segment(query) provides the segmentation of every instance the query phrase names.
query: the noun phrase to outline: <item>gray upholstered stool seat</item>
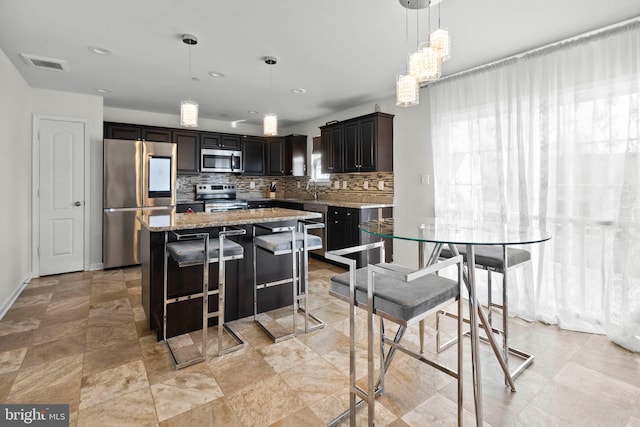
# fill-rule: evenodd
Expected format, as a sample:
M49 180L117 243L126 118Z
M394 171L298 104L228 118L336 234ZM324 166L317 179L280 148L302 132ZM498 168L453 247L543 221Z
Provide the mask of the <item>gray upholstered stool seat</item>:
M172 242L167 244L167 252L181 267L189 265L202 264L204 260L204 245L202 240L188 240L186 241L180 241ZM239 244L230 240L225 240L224 245L224 252L223 257L234 257L243 255L243 247ZM219 238L209 238L209 251L208 260L216 262L219 257Z
M428 275L410 282L407 282L379 274L376 278L374 293L374 313L379 310L397 318L407 321L438 306L443 303L459 296L459 286L456 281L435 275ZM331 277L330 290L335 296L341 295L347 300L349 296L349 272ZM368 269L364 267L356 270L356 300L358 304L367 304L367 275ZM403 267L393 267L398 271L409 273L413 270Z
M164 298L162 338L166 345L176 370L207 360L207 338L210 319L217 318L218 356L243 348L246 344L242 337L233 330L225 321L226 262L244 258L244 251L241 245L227 238L231 236L238 236L247 234L245 229L230 227L225 227L220 230L217 237L212 238L208 232L172 232L175 241L169 241L169 234L165 232L164 241ZM167 336L168 306L200 298L202 306L202 338L199 349L197 345L178 346L174 349ZM170 258L177 262L179 268L198 266L202 268L201 287L199 291L177 296L168 296L168 272ZM218 263L217 288L210 287L209 280L210 264ZM225 329L236 344L230 346L224 344L223 333ZM209 301L212 297L217 297L217 311L209 311ZM187 276L187 280L201 280L197 277ZM185 280L179 276L177 280ZM205 247L208 252L205 257Z
M258 236L256 236L255 241L256 245L273 253L279 253L291 250L291 233L287 232L283 232L281 233L276 233ZM307 234L308 246L308 250L322 249L322 239L315 235ZM304 237L302 232L296 232L296 250L301 250L303 247L303 243Z
M475 264L481 266L498 270L504 270L503 253L503 248L499 245L477 245L475 248ZM509 267L514 266L530 260L531 256L530 252L526 250L513 248L507 248L507 263ZM467 261L466 248L464 245L457 245L457 249L463 257L465 262ZM441 257L448 258L452 256L450 249L446 247L442 249Z
M305 333L324 327L326 323L307 311L307 304L309 296L308 287L309 283L308 274L308 251L321 249L323 245L321 237L308 233L310 229L324 228L324 223L311 223L301 220L294 224L275 223L271 224L253 224L253 259L254 321L276 342L295 337L297 332L296 319L296 313L300 311L304 312ZM291 285L292 310L291 314L292 324L291 329L284 327L267 316L258 317L258 305L259 291L276 286L287 286ZM291 276L258 284L257 275L257 269L258 249L274 256L291 255ZM268 234L257 234L256 229L267 230ZM309 320L315 321L316 325L310 326Z
M462 346L458 344L457 371L434 359L429 359L401 342L409 326L425 320L428 315L457 299L458 314L463 311L461 293L463 256L452 257L417 270L394 264L372 264L358 269L353 254L379 249L379 259L384 259L384 242L379 241L364 245L325 252L325 258L349 266L349 271L332 277L329 284L329 294L349 303L349 376L350 380L349 395L349 408L328 424L335 425L348 415L351 426L356 425L356 408L362 403L366 403L368 426L374 426L376 396L383 393L386 373L397 350L456 379L458 396L457 415L458 425L463 425L462 415L463 411ZM361 387L356 379L361 378L360 367L356 373L358 346L356 342L360 326L356 320L356 308L363 309L366 315L367 346L366 389ZM442 270L454 267L457 271L457 281L437 275ZM390 334L386 333L385 320L397 324L398 328ZM462 338L462 318L458 317L457 338ZM374 315L379 317L379 334L374 332ZM379 370L374 368L374 359L378 354L380 362ZM374 349L374 337L379 341L379 352ZM375 381L376 370L379 377Z

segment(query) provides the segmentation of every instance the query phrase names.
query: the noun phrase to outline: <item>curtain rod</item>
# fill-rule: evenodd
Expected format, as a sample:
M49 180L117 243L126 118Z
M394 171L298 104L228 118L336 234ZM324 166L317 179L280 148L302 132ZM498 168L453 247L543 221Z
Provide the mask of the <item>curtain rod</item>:
M595 37L610 34L636 26L640 26L640 16L594 30L593 30L539 47L531 49L527 51L519 53L468 69L444 76L437 80L421 86L421 88L436 85L444 81L464 76L511 62L524 57L528 57L551 51L559 47L569 44L581 43L589 40Z

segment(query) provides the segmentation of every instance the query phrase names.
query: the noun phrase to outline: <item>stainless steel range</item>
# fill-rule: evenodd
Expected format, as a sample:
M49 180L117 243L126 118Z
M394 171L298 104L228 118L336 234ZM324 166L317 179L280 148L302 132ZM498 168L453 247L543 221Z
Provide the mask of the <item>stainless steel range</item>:
M236 198L236 189L235 185L226 183L224 184L195 184L195 191L196 194L195 199L204 201L204 208L205 212L217 212L242 209L247 209L247 202L248 201Z

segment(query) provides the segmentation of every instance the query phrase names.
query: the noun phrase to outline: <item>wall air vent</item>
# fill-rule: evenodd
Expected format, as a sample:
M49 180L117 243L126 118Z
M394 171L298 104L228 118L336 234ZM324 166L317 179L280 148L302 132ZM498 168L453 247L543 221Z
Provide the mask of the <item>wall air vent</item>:
M21 53L22 58L26 61L27 64L33 67L38 68L50 69L54 70L63 71L70 71L68 63L64 60L57 59L37 56L28 54Z

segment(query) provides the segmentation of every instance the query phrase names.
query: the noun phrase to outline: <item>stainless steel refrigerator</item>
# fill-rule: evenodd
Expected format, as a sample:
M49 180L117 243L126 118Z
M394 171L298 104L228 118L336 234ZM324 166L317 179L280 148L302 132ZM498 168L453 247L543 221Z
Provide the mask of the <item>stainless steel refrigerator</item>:
M175 209L176 167L176 144L126 140L104 139L104 167L103 171L104 187L103 240L103 263L106 268L140 264L140 223L136 220L136 216L143 213L151 215L173 215Z

